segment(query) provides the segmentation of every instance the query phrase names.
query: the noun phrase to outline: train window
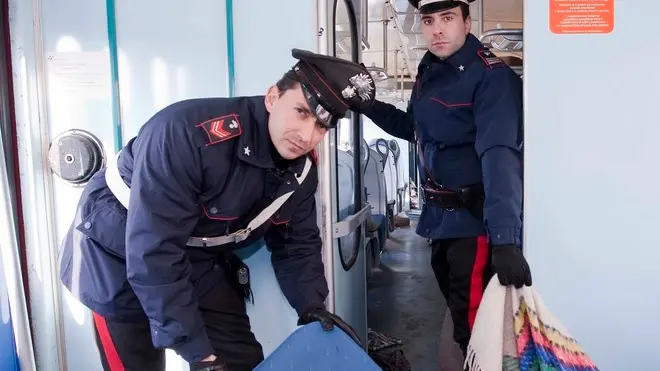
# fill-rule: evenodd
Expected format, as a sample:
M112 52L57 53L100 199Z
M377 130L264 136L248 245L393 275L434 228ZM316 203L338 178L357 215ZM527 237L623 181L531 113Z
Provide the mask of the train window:
M361 141L354 139L361 137L359 116L349 111L346 117L340 120L333 136L335 150L335 169L337 213L337 223L355 214L361 209L362 201L362 193L356 190L362 190L362 160L359 156L361 151ZM359 45L356 14L351 2L347 0L335 0L334 16L334 37L333 54L337 57L348 60L356 61L359 53ZM339 256L343 270L348 270L356 263L361 241L362 228L358 227L357 229L338 239Z
M337 133L338 149L344 151L352 151L353 143L351 133L351 122L350 118L344 118L339 121L337 128Z

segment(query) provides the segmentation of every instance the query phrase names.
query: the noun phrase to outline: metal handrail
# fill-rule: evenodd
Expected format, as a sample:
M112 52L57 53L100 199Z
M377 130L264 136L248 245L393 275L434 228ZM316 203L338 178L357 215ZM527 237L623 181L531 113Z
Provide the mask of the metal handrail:
M7 165L2 136L0 138L0 158L0 215L4 215L0 220L0 262L3 266L9 301L17 353L19 358L20 369L26 371L36 370L36 363L34 354L25 293L20 262L16 227L13 217L7 217L13 214L12 210L11 193Z

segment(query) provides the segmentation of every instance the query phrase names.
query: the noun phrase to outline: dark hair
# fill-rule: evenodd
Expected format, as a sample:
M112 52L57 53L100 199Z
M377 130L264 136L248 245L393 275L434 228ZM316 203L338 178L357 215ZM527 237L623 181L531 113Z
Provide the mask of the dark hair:
M462 3L459 3L459 7L461 8L463 20L465 21L470 15L470 8L468 4L464 3L460 2Z
M280 96L284 94L287 90L292 89L298 86L299 82L299 78L293 70L289 70L284 74L276 84L279 91Z

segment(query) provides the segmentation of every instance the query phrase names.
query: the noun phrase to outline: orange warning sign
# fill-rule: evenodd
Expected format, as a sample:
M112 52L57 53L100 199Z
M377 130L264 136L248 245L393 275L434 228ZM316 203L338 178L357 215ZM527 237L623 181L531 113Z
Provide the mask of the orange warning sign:
M614 28L614 0L550 0L550 31L557 34L600 33L610 33Z

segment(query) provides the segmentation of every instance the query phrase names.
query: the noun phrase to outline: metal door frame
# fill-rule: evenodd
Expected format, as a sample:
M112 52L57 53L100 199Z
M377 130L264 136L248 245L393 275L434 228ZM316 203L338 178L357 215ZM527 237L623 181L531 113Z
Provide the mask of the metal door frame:
M29 306L26 298L27 284L24 278L24 253L19 242L20 228L20 209L19 205L20 185L17 179L15 122L13 115L12 80L10 57L8 2L3 0L0 4L0 67L0 150L0 206L0 213L6 217L0 219L0 263L5 273L15 345L19 360L20 369L27 371L36 370L35 358L29 316Z

